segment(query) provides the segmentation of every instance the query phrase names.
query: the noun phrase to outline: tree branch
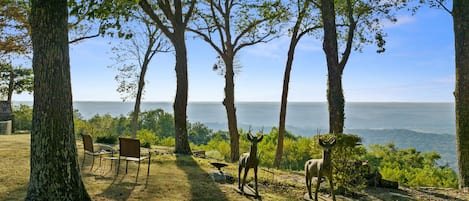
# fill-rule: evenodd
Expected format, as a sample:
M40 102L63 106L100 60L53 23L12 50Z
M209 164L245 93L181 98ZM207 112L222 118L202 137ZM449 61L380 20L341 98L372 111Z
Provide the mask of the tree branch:
M347 0L347 5L348 15L347 17L350 23L350 24L347 36L346 48L343 53L340 61L339 64L340 71L343 72L346 62L347 62L351 52L354 35L354 34L356 27L356 22L354 19L353 14L353 10L351 0Z
M207 35L198 30L197 30L190 28L186 28L190 31L197 34L198 35L204 39L204 41L205 41L214 48L219 55L222 55L223 53L223 51L217 46L216 45L211 38Z
M149 17L153 20L154 20L160 30L170 39L174 38L173 37L173 33L164 25L160 19L154 12L151 7L148 3L147 0L140 0L139 3L140 6Z
M183 25L187 27L187 25L194 11L195 6L195 2L197 1L193 0L191 2L191 4L187 13L186 14L186 18L185 18L183 23L185 24Z
M86 36L77 38L68 42L70 44L71 44L87 39L94 38L100 36L100 33L96 33L98 34Z
M238 43L241 38L250 31L251 31L251 29L255 28L258 24L262 24L260 23L270 20L267 18L265 18L261 20L257 20L253 22L237 36L235 40L233 45L236 46L237 46Z
M439 0L437 1L440 6L451 15L453 15L452 11L447 8L443 3L443 1Z

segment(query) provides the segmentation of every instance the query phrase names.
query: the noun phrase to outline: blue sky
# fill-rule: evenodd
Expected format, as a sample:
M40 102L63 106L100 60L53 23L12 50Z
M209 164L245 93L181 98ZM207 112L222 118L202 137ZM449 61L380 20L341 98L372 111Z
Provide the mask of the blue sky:
M375 47L371 45L364 48L362 52L353 52L343 74L343 84L346 101L353 102L453 102L455 72L454 59L454 39L451 15L442 10L424 8L415 15L404 13L398 16L398 23L386 25L385 30L388 34L385 53L377 55ZM242 66L241 71L236 77L235 86L235 97L237 101L280 101L284 70L289 42L288 36L268 43L242 49L239 59ZM70 47L72 86L74 101L121 101L120 94L116 92L117 82L113 79L118 71L107 67L113 64L109 38L98 38L86 41ZM291 77L289 101L308 101L319 102L326 101L326 88L327 70L324 53L322 49L322 42L312 37L306 37L301 40L298 46ZM204 42L187 36L189 80L189 101L210 101L221 102L223 98L224 78L212 69L216 56L215 52ZM176 80L174 68L174 54L158 54L152 61L146 78L147 82L144 101L173 101L175 96ZM13 100L32 100L31 94L14 95Z

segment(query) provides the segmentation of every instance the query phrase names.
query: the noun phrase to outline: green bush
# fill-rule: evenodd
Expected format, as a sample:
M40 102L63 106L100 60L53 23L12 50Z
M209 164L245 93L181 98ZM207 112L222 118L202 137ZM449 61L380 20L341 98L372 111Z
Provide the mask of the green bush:
M141 146L147 148L151 148L151 146L156 144L158 141L158 137L151 131L146 129L142 129L138 131L137 132L137 137L140 141Z
M158 145L172 147L176 146L175 145L175 138L173 137L166 137L162 139L158 142Z
M413 148L405 149L399 149L392 143L385 145L374 145L370 146L370 150L366 157L371 162L377 167L382 175L383 179L398 181L400 185L407 186L427 186L436 187L457 188L458 184L457 175L448 165L442 166L438 166L436 161L440 158L439 154L434 152L422 153Z
M109 144L113 145L117 143L118 139L119 136L111 134L103 133L96 135L96 142L98 143Z

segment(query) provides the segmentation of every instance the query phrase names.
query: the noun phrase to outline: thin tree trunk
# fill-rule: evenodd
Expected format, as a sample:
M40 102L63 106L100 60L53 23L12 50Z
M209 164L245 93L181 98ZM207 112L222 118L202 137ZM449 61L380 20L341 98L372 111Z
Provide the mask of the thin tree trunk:
M469 122L469 20L468 22L469 14L469 1L465 0L454 0L453 3L453 11L452 11L454 23L455 45L456 82L455 93L456 129L456 137L457 151L459 188L467 191L469 184L469 124L466 122Z
M328 68L328 83L327 97L329 108L329 133L333 133L337 134L343 132L344 118L344 99L342 87L341 80L343 69L339 64L338 57L337 32L336 31L335 15L334 0L321 0L321 16L323 20L324 35L323 48L326 55L327 64Z
M188 89L187 59L187 52L184 35L184 31L180 31L175 33L175 37L173 43L175 49L176 55L176 66L175 68L177 80L177 85L175 101L173 105L174 112L175 132L176 143L175 144L175 152L181 154L191 154L191 150L190 148L188 139L186 115L187 111ZM184 30L182 27L177 30Z
M223 104L225 107L227 114L228 123L228 127L230 135L231 161L234 162L238 161L239 157L239 136L237 124L236 109L235 105L234 90L234 73L233 58L224 59L224 61L226 70L225 75L225 98Z
M8 90L8 95L7 100L10 110L11 111L13 112L12 98L14 90L15 79L16 75L13 66L11 66L10 71L9 83ZM11 132L14 133L15 131L15 127L13 126L15 122L14 115L15 114L12 114L11 119Z
M137 128L138 123L138 119L140 111L141 99L143 91L145 84L145 78L146 72L148 68L148 61L145 56L145 60L143 63L139 78L137 93L135 102L133 115L132 120L132 126L131 124L132 130L132 137L135 138L136 138Z
M8 95L7 100L10 105L10 110L12 107L12 96L14 91L14 87L15 75L16 77L13 67L11 67L10 70L9 74L10 74L9 78Z
M295 49L299 39L297 36L298 29L296 26L291 39L288 54L284 75L283 86L281 101L280 115L279 122L278 139L276 153L274 161L274 167L277 168L280 166L281 159L283 154L283 148L284 138L285 134L287 105L288 99L289 84L291 71L294 57Z
M26 200L90 200L81 178L77 155L77 150L74 131L69 56L68 39L68 17L67 0L33 0L31 9L30 22L32 29L33 58L34 82L35 87L33 109L33 116L30 151L30 177Z

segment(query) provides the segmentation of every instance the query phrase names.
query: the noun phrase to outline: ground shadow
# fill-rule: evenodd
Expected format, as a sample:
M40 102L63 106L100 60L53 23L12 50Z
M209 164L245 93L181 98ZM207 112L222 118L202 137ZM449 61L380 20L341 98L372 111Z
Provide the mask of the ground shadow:
M466 199L462 199L455 197L443 194L436 192L435 192L428 190L420 189L416 189L417 191L427 194L431 195L435 197L447 200L462 201L463 201Z
M224 193L220 189L217 183L208 177L208 173L199 167L198 163L197 163L192 156L182 155L176 155L176 164L180 169L184 171L188 179L190 184L191 196L190 200L194 201L199 200L224 201L228 201L228 199Z
M110 185L101 193L96 195L96 196L113 199L116 200L128 200L135 188L138 184L136 182L132 182L124 181L125 176L126 178L126 173L121 175L114 175L114 177ZM96 179L101 179L105 180L108 178L102 177Z
M380 200L391 200L408 201L406 200L413 201L417 199L412 198L412 197L410 193L404 190L398 189L394 189L375 187L367 187L369 188L365 188L365 193L369 196L376 198Z

